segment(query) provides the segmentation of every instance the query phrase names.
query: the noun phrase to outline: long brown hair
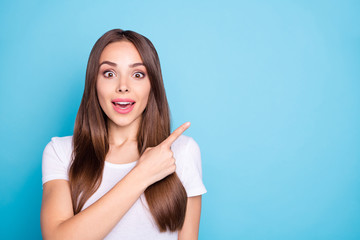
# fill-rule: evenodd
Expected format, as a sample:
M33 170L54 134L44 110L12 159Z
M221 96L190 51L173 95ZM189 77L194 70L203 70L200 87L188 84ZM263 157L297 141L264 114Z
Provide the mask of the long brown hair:
M105 158L109 149L107 118L98 101L96 86L100 56L104 48L110 43L120 41L128 41L134 44L138 51L146 68L151 84L151 88L147 105L142 115L141 123L137 134L138 150L140 155L149 147L157 146L170 135L170 115L161 72L159 57L152 43L145 37L133 31L124 31L120 29L114 29L105 33L95 44L90 54L86 72L85 88L75 123L73 138L73 149L72 162L69 171L69 177L74 214L79 213L90 196L95 193L101 184ZM145 191L145 195L150 211L156 222L161 232L181 230L184 222L187 202L187 194L177 175L174 173L148 187Z

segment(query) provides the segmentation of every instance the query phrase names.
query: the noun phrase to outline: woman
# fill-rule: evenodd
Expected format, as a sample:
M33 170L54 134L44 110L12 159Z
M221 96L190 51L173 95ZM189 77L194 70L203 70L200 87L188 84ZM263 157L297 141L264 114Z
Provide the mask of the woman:
M43 239L197 239L199 226L201 206L201 197L206 191L201 178L201 163L199 147L193 139L181 134L191 125L187 122L170 134L170 116L157 53L151 42L145 37L135 32L115 29L104 34L95 44L90 55L87 68L84 93L76 119L73 136L65 137L54 137L46 147L43 154L43 196L41 212L41 224Z

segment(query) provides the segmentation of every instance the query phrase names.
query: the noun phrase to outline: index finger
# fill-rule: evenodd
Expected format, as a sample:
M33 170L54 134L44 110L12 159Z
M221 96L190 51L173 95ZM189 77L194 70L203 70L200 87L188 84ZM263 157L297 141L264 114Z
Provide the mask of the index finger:
M168 138L165 139L165 140L161 143L170 147L173 142L186 130L191 126L190 122L187 122L183 124L171 133Z

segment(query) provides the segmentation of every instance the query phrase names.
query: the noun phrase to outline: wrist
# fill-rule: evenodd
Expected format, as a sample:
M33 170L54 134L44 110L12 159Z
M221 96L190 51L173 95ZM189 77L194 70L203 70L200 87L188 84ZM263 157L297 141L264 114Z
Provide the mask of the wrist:
M142 191L145 191L147 187L151 184L146 177L146 176L140 167L137 166L139 165L136 165L129 174L132 179L133 179L135 185L140 187Z

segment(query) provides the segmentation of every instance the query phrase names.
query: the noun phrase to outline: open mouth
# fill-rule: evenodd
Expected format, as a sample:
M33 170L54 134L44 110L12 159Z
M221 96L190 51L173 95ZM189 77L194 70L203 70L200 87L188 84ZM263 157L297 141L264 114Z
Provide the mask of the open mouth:
M122 109L127 109L131 107L131 106L135 104L135 102L113 102L114 106L118 107Z

